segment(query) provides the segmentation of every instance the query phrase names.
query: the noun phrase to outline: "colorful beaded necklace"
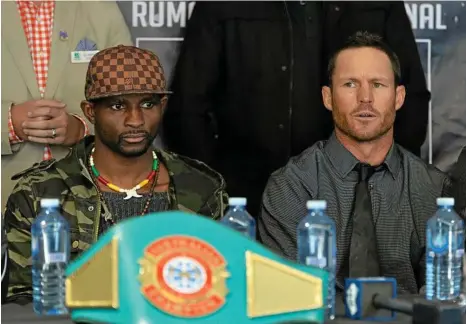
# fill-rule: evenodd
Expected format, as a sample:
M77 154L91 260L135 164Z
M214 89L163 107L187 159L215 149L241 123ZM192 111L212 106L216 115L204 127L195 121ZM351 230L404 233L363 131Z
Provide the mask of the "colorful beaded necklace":
M137 193L137 190L141 189L150 182L159 171L159 162L155 151L152 152L153 157L153 161L152 170L146 179L142 181L131 189L124 189L117 186L111 183L100 175L99 171L96 169L93 156L95 148L93 148L89 160L90 166L93 173L97 180L111 189L117 192L126 193L126 197L123 198L126 200L134 197L138 198L142 196Z

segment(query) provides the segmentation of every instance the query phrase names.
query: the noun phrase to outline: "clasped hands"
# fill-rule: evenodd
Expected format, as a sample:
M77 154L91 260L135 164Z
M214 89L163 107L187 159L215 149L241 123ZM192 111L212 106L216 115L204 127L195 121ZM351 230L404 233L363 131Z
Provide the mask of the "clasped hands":
M53 144L70 146L78 142L84 134L84 126L79 119L67 113L65 104L59 101L42 99L43 100L34 100L13 106L11 111L13 126L18 137L25 141L28 141L45 144Z

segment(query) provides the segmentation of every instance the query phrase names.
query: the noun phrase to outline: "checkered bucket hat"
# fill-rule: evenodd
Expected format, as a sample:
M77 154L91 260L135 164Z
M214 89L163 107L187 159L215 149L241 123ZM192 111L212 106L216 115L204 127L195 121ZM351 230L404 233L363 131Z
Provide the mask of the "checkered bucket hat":
M85 91L85 96L87 100L92 100L116 95L142 93L170 94L171 92L166 90L166 82L163 69L158 58L153 52L135 47L119 45L115 47L105 49L95 54L89 62L86 78Z

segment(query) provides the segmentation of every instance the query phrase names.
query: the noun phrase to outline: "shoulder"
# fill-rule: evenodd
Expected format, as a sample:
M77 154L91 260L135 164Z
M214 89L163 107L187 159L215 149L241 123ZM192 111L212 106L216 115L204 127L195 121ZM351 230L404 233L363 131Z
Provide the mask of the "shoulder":
M463 218L466 218L466 148L463 148L456 163L453 166L449 174L450 178L450 182L448 183L446 192L446 196L450 196L455 198L455 209L460 213Z
M453 166L452 166L450 174L455 180L466 182L466 147L461 150L461 151L457 160Z
M448 175L433 165L427 163L422 159L416 155L405 149L399 145L397 145L402 158L403 164L406 165L407 170L411 179L413 179L417 182L423 181L431 183L436 186L443 186L449 179Z
M181 155L166 151L157 151L161 155L171 176L175 182L176 189L191 190L206 194L214 192L212 191L220 190L225 188L225 180L221 175L206 164L200 161Z
M297 182L306 181L307 176L311 175L315 176L316 172L317 172L319 160L323 159L323 148L325 144L325 141L321 141L312 146L305 150L301 153L291 158L290 159L285 166L277 170L270 175L269 181L286 180L286 181Z
M264 206L272 211L280 208L285 205L302 205L308 199L315 195L317 190L317 176L319 161L323 156L322 148L326 142L318 142L298 155L291 158L285 166L273 172L270 176L263 195L263 200Z
M35 163L30 167L12 176L12 180L15 180L26 181L39 174L47 173L54 169L58 161L55 159L51 159L49 160L43 161Z
M16 174L11 178L18 181L12 192L11 197L22 194L40 196L42 192L46 192L51 195L59 197L62 193L65 186L65 182L63 178L63 173L61 170L62 160L58 161L54 159L50 160L44 161L35 164L29 168L19 173Z

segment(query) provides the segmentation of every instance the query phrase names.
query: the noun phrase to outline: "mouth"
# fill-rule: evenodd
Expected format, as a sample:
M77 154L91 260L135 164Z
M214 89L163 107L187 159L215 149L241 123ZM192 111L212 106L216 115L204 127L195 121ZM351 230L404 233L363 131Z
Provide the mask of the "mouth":
M130 134L132 135L127 135L123 137L123 140L128 143L132 143L131 144L143 142L147 138L145 134Z
M377 117L375 116L377 115L373 113L368 111L362 111L364 112L359 112L353 115L354 117L359 118L368 119Z

